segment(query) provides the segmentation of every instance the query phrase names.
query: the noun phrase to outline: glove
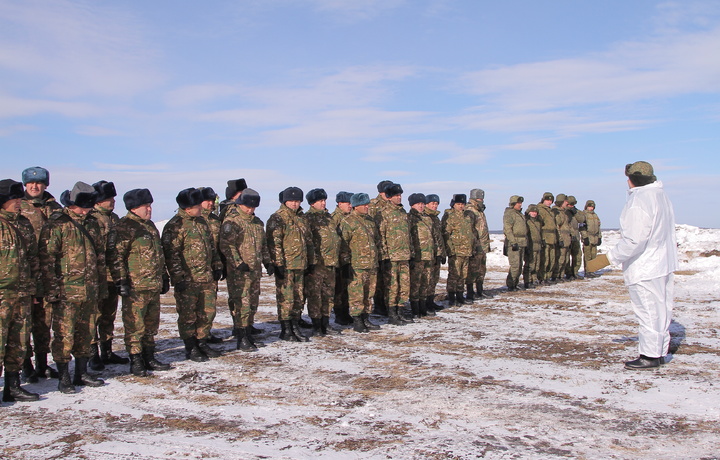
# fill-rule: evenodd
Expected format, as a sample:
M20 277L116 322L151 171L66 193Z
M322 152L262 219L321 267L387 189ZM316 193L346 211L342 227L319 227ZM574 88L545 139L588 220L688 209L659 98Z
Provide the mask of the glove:
M243 262L237 266L239 267L237 268L239 272L249 272L250 270L250 268L248 264L244 262Z
M446 264L447 260L447 257L446 256L442 256L441 263L441 264L445 265L443 264Z
M590 241L589 238L585 238L584 237L583 242L585 246L589 246L590 245Z
M315 269L315 265L313 264L309 264L305 270L304 273L305 276L307 276L313 273Z
M223 274L223 270L221 269L216 269L212 271L213 279L215 281L219 281L223 279L224 279Z
M174 287L175 288L175 292L181 293L188 289L189 288L189 284L188 282L183 280L184 281L177 282Z
M443 263L443 257L441 256L436 256L435 259L435 265L442 265Z
M115 282L115 286L119 295L122 297L126 297L130 295L130 288L131 290L129 283L125 281Z
M587 262L586 267L586 271L591 273L601 269L611 264L610 263L609 260L605 254L599 254L596 258L591 260Z
M516 243L512 244L511 247L512 251L518 251L519 249L519 245Z
M388 270L391 268L392 264L390 259L385 259L381 261L381 266L383 270Z
M265 264L264 264L266 271L266 272L268 276L273 276L271 275L275 274L275 267L273 264L269 263Z
M561 239L558 243L558 248L564 248L565 246L563 241Z
M602 243L602 238L598 238L598 244L596 245L600 246Z
M341 275L342 277L347 279L351 279L352 275L351 264L346 264L341 267Z
M165 276L162 280L162 283L161 294L166 294L168 291L169 293L170 286L170 282L169 278L165 278Z
M277 279L285 279L286 275L286 268L283 266L275 266L275 270L274 273Z

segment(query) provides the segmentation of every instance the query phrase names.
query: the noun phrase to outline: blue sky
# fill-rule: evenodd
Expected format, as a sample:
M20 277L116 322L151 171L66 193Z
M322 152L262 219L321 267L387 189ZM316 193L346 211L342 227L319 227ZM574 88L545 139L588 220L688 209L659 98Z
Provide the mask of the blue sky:
M76 181L112 180L121 194L132 188L148 187L156 198L154 221L173 215L177 191L190 186L210 186L223 195L226 180L243 177L263 198L257 215L265 219L278 207L277 193L286 187L325 188L332 197L339 189L376 195L376 183L386 178L401 183L407 195L414 192L439 193L445 208L452 194L485 189L490 229L501 229L501 216L511 194L524 195L527 204L538 201L545 191L575 195L582 204L592 198L605 227L616 227L626 193L623 165L638 160L651 161L674 203L678 223L720 228L713 202L720 191L720 2L712 1L565 1L341 0L127 1L0 0L0 146L3 176L18 179L24 167L39 165L51 170L50 192L57 196Z

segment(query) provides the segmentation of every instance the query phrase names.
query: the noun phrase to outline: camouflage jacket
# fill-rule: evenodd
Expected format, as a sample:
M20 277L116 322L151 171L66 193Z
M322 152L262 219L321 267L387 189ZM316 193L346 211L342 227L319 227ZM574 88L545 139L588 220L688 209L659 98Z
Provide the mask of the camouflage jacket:
M54 211L61 210L62 207L49 192L44 192L43 196L39 198L31 198L26 194L21 203L21 214L30 220L36 236L36 240L39 240L42 228L50 216Z
M378 263L380 256L380 239L377 227L375 222L370 216L352 212L340 224L341 232L344 243L341 258L343 265L350 263L354 269L370 270L378 268Z
M305 217L301 209L295 211L282 204L278 210L270 216L266 226L267 241L271 260L276 266L283 266L288 269L303 270L309 265L315 265L315 255L311 232Z
M412 207L409 213L410 240L413 250L414 260L419 261L433 261L437 253L436 240L433 231L433 223L431 217L425 214L419 212Z
M553 213L550 207L547 206L542 203L537 204L538 210L538 219L542 225L542 236L545 243L551 245L556 245L558 241L557 227Z
M571 225L566 210L562 208L557 206L553 206L552 210L557 228L559 242L562 242L564 248L570 248L572 238L571 233Z
M106 278L105 256L105 244L98 221L91 215L81 216L66 208L53 213L42 230L39 245L40 260L45 298L50 303L60 300L65 300L74 302L95 301L99 299L98 283ZM81 230L79 226L83 227L87 234Z
M391 204L388 200L384 198L379 194L375 198L371 199L368 210L368 214L371 218L376 219L376 216L387 206Z
M174 217L170 219L164 227L161 239L165 258L165 262L172 284L176 285L182 281L197 283L210 283L214 282L212 270L222 269L222 264L213 242L209 226L202 216L193 217L181 208Z
M209 227L213 241L213 243L217 250L219 250L219 237L222 221L218 215L211 211L203 209L202 212L202 216L206 221Z
M341 247L341 239L337 225L331 214L326 210L318 210L311 207L305 216L311 230L315 253L316 263L322 265L335 267L339 266L339 255Z
M112 230L108 239L108 251L111 257L110 269L113 282L128 282L133 289L140 291L160 291L162 287L162 279L168 277L165 265L165 259L159 232L152 221L143 219L129 211L127 215L120 219L118 223Z
M235 201L230 199L227 199L220 202L218 216L221 222L224 220L226 215L229 210L237 206L236 202Z
M443 236L445 243L447 256L453 256L470 257L476 254L479 245L474 213L470 211L459 211L452 208L446 210L442 218L441 223Z
M445 245L442 232L442 226L439 216L439 211L430 209L426 207L424 211L425 214L430 217L433 225L433 236L435 240L436 248L436 256L447 257Z
M528 231L528 248L532 251L540 251L542 246L542 225L538 218L533 218L526 214L525 218Z
M395 205L389 202L375 217L377 223L380 236L381 248L381 258L384 260L389 259L392 261L407 261L414 258L414 255L410 240L409 222L407 213L402 205Z
M38 291L39 281L39 270L38 247L33 227L29 220L18 213L12 213L0 209L0 298L4 297L3 291L10 291L19 297L32 296L40 296L43 290Z
M234 276L238 266L244 262L248 265L251 271L262 271L262 264L270 264L270 259L263 221L253 215L249 215L234 206L228 210L223 221L219 238L219 247L226 261L228 272L228 277Z
M581 236L583 239L588 238L592 246L593 245L597 245L602 236L601 231L601 222L597 214L593 211L589 211L585 210L578 213L578 215L582 215L582 223L584 224L581 230Z
M106 266L109 268L112 266L112 261L107 242L108 240L108 236L113 228L117 225L120 219L117 214L112 211L99 207L95 207L90 213L97 221L100 226L102 236L105 241L106 251ZM100 298L104 298L108 296L108 289L107 284L113 282L112 275L109 269L105 272L107 272L107 276L105 280L100 280L99 288L100 292Z
M505 241L508 246L515 244L522 248L526 247L528 244L527 225L522 213L512 207L507 207L504 212L503 221L503 230L505 237Z
M484 204L472 198L467 205L465 210L471 211L475 216L475 224L478 236L478 240L482 252L486 254L490 252L490 238L486 215L483 211L487 208Z
M575 208L567 208L566 213L568 218L570 231L573 241L578 240L580 236L578 214L582 214L582 212Z

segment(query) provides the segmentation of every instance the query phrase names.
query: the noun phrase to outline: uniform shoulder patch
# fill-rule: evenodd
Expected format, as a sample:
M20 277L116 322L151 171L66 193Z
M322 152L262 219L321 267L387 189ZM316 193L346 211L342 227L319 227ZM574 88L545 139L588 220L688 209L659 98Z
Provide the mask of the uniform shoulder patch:
M222 229L223 233L227 234L232 232L233 225L229 222L224 222L222 226Z

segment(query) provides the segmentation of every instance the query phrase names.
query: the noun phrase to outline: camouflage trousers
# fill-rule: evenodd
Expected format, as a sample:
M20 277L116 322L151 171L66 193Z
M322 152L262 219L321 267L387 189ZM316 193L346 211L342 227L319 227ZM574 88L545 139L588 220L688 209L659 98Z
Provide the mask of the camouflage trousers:
M284 278L275 277L276 285L276 297L278 313L278 320L285 321L295 318L300 318L303 310L304 300L304 270L300 269L287 269Z
M255 271L229 273L227 280L229 303L233 305L231 312L234 328L245 328L253 324L254 316L258 309L260 293L260 286L262 274L260 269Z
M482 283L485 278L487 270L487 257L486 253L481 251L477 255L470 257L468 264L468 275L465 283L473 283L478 282Z
M32 357L33 352L46 354L50 353L52 310L51 306L45 304L43 298L33 298L32 302L30 323L26 346L26 358ZM32 336L33 345L29 342Z
M512 250L512 248L508 247L507 254L509 265L509 269L506 284L509 288L513 288L518 285L520 276L522 272L525 253L525 247L519 247L518 250Z
M99 312L96 325L97 330L93 340L93 344L97 341L107 341L113 339L114 325L118 307L118 294L117 289L113 283L107 283L108 296L100 300L98 307Z
M591 260L597 257L597 253L598 247L595 245L583 245L583 255L585 271L587 276L587 263Z
M469 261L470 257L464 256L450 256L448 259L448 269L447 288L447 292L463 292L468 278Z
M216 285L213 281L207 283L191 283L187 289L180 293L175 291L176 308L178 315L178 327L180 338L185 340L195 337L199 340L207 340L216 314L216 304L217 294Z
M122 306L121 311L124 328L124 341L127 352L131 355L142 353L143 347L155 347L155 337L158 333L160 322L160 312L161 308L159 291L140 291L133 289L128 297L122 297Z
M336 267L321 265L316 265L313 271L305 278L305 296L307 300L308 313L311 318L318 319L324 316L329 316L335 304L335 299Z
M546 243L544 249L541 250L540 267L538 274L538 278L542 281L549 280L553 273L554 268L556 263L556 245Z
M431 272L428 284L428 296L433 295L434 297L436 287L439 282L440 278L441 264L433 264L431 268Z
M423 300L429 295L434 294L434 289L430 291L430 279L433 271L434 261L424 260L419 261L415 261L413 265L410 269L410 301L416 301Z
M73 301L63 300L52 304L52 323L53 337L51 346L53 359L56 363L69 363L73 356L84 358L91 356L91 346L97 312L97 299L91 299L83 301Z
M569 251L569 260L566 269L565 274L568 276L577 276L582 265L582 256L581 243L577 238L573 238Z
M556 251L556 260L554 268L552 272L552 278L561 278L565 273L565 271L569 262L569 247L558 247Z
M370 301L370 297L376 289L376 281L378 277L378 270L374 269L352 269L352 275L349 281L348 288L348 294L351 316L358 316L362 314L370 314L372 310L372 306Z
M19 372L22 368L22 364L25 357L26 345L28 341L30 312L32 300L31 296L19 296L7 291L0 291L0 366L4 365L6 372Z
M523 272L523 279L525 283L531 283L535 282L539 280L538 273L540 268L541 254L541 250L527 250L525 258Z
M402 306L409 299L410 279L410 270L408 261L392 261L389 270L385 272L385 299L387 307L396 306Z

